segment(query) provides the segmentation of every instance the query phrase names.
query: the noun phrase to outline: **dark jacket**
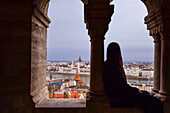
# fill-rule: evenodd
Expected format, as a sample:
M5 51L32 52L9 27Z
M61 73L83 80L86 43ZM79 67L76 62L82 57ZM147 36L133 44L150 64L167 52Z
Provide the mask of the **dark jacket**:
M121 69L120 64L119 64L115 62L111 62L107 60L106 60L104 64L104 76L103 78L104 82L104 86L106 94L111 104L115 105L115 106L123 103L126 104L126 103L128 104L129 103L125 101L129 101L129 100L131 97L133 93L139 92L139 89L132 87L128 84L127 83L126 79L125 79L123 74L124 74Z

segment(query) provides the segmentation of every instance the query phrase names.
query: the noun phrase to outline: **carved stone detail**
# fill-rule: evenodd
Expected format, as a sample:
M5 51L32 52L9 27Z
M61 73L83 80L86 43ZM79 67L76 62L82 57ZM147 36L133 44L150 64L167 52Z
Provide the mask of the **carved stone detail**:
M85 20L86 26L88 30L88 34L89 34L91 38L98 37L104 37L104 36L108 29L108 24L110 23L112 14L113 14L113 7L114 9L113 5L85 5Z
M154 11L153 12L148 14L149 15L145 17L145 24L147 24L147 29L150 30L150 35L152 36L157 34L158 33L163 32L163 22L162 13L161 9L158 9Z
M151 0L141 0L145 5L147 8L148 12L153 12L151 11L155 8L153 8L154 6L153 5L153 1Z
M38 9L36 8L35 7L33 16L41 22L45 27L49 27L49 23L51 23L51 20Z
M46 16L48 12L48 8L50 0L34 0L34 4L36 4L39 9L40 9Z

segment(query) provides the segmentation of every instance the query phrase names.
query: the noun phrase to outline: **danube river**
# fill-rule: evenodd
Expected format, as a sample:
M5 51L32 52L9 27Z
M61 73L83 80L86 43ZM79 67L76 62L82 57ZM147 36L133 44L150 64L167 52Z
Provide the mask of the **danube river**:
M59 74L52 74L52 77L58 79L74 79L75 75ZM82 81L83 79L83 81L86 85L90 85L90 76L88 75L79 75L81 79ZM48 72L47 74L48 78L50 74Z
M71 75L61 74L53 74L52 77L58 79L74 79L75 75ZM134 79L135 78L131 79L128 79L128 81L137 82L138 83L139 82L152 83L153 83L153 80L147 79L136 79L138 78ZM79 75L81 79L82 81L83 79L83 81L86 85L90 85L90 76L88 75ZM47 74L48 78L50 74L48 72Z

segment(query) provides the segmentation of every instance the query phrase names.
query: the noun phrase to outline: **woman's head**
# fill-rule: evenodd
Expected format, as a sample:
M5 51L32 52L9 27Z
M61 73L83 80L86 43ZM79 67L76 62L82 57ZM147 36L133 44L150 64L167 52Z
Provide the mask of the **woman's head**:
M112 63L113 62L119 64L122 70L122 72L125 74L123 74L125 79L126 79L125 72L124 71L122 58L121 54L120 47L116 42L111 42L113 43L110 43L107 49L107 60Z
M115 42L111 42L113 43L110 43L107 49L107 60L116 61L120 61L121 60L120 57L121 59L121 54L119 45Z

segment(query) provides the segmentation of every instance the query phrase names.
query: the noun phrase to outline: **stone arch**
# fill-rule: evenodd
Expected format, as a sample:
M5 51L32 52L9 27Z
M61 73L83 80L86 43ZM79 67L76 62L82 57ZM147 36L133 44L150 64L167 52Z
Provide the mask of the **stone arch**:
M91 76L91 94L90 92L91 97L94 97L94 100L98 102L102 102L106 100L105 97L105 93L103 89L102 76L102 71L100 73L94 70L102 70L104 58L103 55L104 54L103 49L103 44L104 36L108 29L108 25L111 20L111 17L113 13L113 6L109 5L109 1L97 1L93 0L89 3L87 0L83 0L85 7L85 21L88 31L88 33L91 39L91 74L94 76ZM31 42L32 40L31 47L31 94L35 103L38 103L45 99L48 95L48 91L45 83L45 79L46 53L46 46L47 30L50 20L47 16L49 0L35 0L34 3L37 7L34 8L34 12L32 18L32 27ZM168 56L167 52L169 47L165 40L169 35L163 30L168 30L166 25L163 26L163 11L162 2L157 0L156 2L152 0L142 0L146 6L148 11L148 16L145 17L145 24L147 24L147 28L150 32L150 35L154 37L156 43L157 41L157 36L161 41L158 50L155 42L155 49L156 51L161 50L157 53L155 51L155 63L159 68L155 68L155 73L160 71L160 75L158 72L155 78L159 78L161 80L155 79L158 83L160 88L156 93L159 98L165 99L169 94L169 88L167 84L169 82L165 82L167 77L169 72L165 70L170 65L166 63L166 56ZM100 84L100 87L96 87L95 84ZM157 54L162 54L160 57L157 57ZM93 80L97 78L97 81ZM95 56L98 55L98 57ZM170 17L165 17L168 18Z
M45 83L46 79L45 77L46 73L45 67L47 58L46 57L46 53L47 47L46 49L47 30L50 20L47 16L48 12L48 8L50 0L34 0L34 2L33 2L36 6L34 9L34 13L32 17L32 42L31 53L32 51L31 60L31 95L33 96L33 100L35 103L39 103L43 100L48 97L48 91ZM106 5L110 2L102 2L98 4L91 2L93 3L88 4L88 1L84 0L83 1L85 5L85 22L86 22L89 33L92 42L91 47L93 48L91 54L92 61L90 62L96 62L100 59L94 59L97 57L94 57L96 53L92 53L98 50L94 50L95 46L99 46L96 48L100 48L101 51L103 47L98 47L103 45L101 41L105 38L104 37L104 36L108 29L108 25L111 20L110 19L111 16L113 12L113 8L114 7ZM104 90L100 88L104 87L102 85L102 83L99 89L95 89L97 88L92 84L96 84L93 79L94 78L96 77L92 77L91 80L91 87L93 91L97 90L102 91ZM93 65L95 68L99 68L100 71L102 67L103 66L100 64L98 64L92 63L92 67L91 69L94 76L98 72L94 72ZM151 1L147 1L146 4L150 9L152 5ZM98 13L102 13L98 15L103 15L103 17L97 17ZM104 62L102 61L103 57L101 55L100 61L101 59L100 63ZM97 9L103 11L101 12L96 12ZM100 41L96 39L100 39L102 37L103 37ZM100 78L99 82L101 82L102 78ZM100 25L99 22L103 22ZM100 54L103 54L102 50ZM100 38L94 38L96 37L100 37ZM92 41L93 39L95 42ZM101 67L99 67L97 66L101 66ZM98 44L100 45L95 45Z
M42 106L39 104L44 100L48 100L49 98L49 93L48 89L46 85L46 70L47 52L47 28L48 28L51 21L50 20L47 15L48 13L48 8L50 0L35 0L34 3L36 7L34 8L34 12L32 16L31 43L31 84L31 93L30 93L32 97L36 107ZM84 108L85 105L84 100L82 100L84 104L82 104ZM76 107L76 105L80 106L77 104L75 104ZM72 104L71 106L73 106ZM48 105L47 106L48 108ZM68 106L69 108L69 105Z

